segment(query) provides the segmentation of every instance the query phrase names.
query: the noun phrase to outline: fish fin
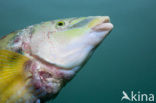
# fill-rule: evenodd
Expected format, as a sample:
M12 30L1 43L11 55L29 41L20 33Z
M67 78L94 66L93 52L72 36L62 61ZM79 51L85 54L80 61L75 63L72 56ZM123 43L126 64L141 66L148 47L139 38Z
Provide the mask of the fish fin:
M7 99L11 99L13 95L17 95L17 91L18 91L23 88L24 84L24 81L25 77L24 79L25 71L24 73L25 63L30 59L28 58L27 57L22 55L15 52L14 52L7 50L0 50L0 103L7 103L5 102L9 100ZM12 103L14 101L10 102ZM15 96L14 98L16 98Z

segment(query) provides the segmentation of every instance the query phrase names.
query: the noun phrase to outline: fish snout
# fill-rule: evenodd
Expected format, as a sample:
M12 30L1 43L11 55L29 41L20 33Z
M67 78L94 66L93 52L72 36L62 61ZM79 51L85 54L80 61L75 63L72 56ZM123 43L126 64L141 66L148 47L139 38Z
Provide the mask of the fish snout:
M113 29L113 25L110 21L110 18L107 16L103 16L96 18L93 22L97 21L96 22L95 24L94 22L94 26L92 28L92 30L98 32L107 31L111 31Z

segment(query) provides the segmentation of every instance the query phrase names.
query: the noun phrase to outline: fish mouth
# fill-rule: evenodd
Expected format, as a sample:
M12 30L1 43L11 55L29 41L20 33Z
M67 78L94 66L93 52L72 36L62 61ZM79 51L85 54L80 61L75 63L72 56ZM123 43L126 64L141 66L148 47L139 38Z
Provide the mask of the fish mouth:
M88 37L87 35L87 39L88 39L91 41L87 43L90 45L92 45L94 50L95 50L95 49L104 39L110 32L113 28L113 24L110 22L110 18L107 16L97 16L99 17L95 17L88 25L89 28L91 28Z
M110 18L106 16L98 18L99 23L98 21L96 25L95 23L95 26L92 27L92 30L98 32L107 31L111 31L113 29L113 25L114 24L110 23Z

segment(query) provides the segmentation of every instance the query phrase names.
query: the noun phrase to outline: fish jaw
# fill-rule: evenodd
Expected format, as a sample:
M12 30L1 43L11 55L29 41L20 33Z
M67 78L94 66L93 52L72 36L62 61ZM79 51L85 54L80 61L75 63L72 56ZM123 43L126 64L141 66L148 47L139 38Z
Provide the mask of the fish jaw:
M91 26L91 30L89 36L88 34L88 38L89 38L91 42L90 41L91 44L89 45L93 45L95 47L102 42L104 38L108 35L113 28L113 24L110 22L110 18L107 16L103 16L101 17L100 17L92 21L89 25L90 28Z

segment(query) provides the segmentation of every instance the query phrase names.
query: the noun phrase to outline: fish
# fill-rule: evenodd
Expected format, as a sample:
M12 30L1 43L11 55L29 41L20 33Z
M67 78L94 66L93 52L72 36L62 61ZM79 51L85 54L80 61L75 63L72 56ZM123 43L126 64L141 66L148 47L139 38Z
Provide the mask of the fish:
M89 16L87 17L77 17L61 19L47 21L29 26L21 30L18 30L9 34L5 36L0 39L0 103L44 103L47 101L55 99L63 87L78 73L89 58L94 52L96 48L113 29L113 25L110 21L110 16Z

